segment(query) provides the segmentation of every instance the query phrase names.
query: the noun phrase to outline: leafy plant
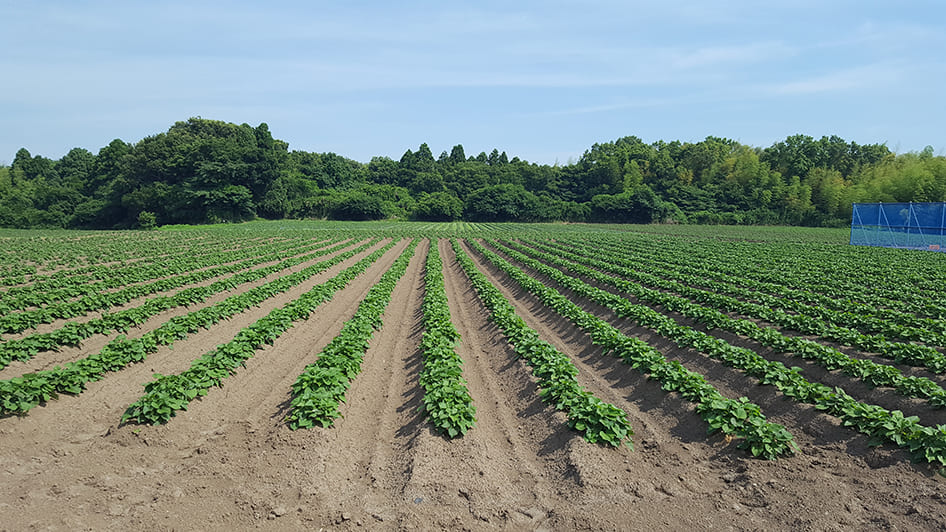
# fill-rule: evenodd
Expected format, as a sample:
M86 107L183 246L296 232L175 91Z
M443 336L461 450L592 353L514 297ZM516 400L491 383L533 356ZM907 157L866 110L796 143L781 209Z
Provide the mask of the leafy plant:
M582 388L575 377L579 372L566 356L541 339L536 331L528 327L505 297L477 268L456 240L452 238L451 243L457 259L484 305L490 313L490 318L501 330L518 355L527 361L537 379L541 397L568 415L569 426L582 433L585 439L593 443L601 441L615 446L625 443L631 448L630 437L633 433L625 413L612 405L607 405Z
M292 386L291 408L286 420L290 428L295 429L312 427L316 425L327 427L334 424L334 420L340 417L339 403L343 400L350 383L360 372L360 366L374 331L381 326L381 317L390 299L397 282L403 275L418 243L414 239L405 250L369 291L360 304L354 316L345 323L339 333L320 353L317 361L307 367Z
M168 376L159 376L153 381L145 385L145 395L127 408L122 418L122 422L158 424L167 422L178 410L186 409L189 402L204 395L212 386L221 386L222 381L265 345L271 344L295 322L306 319L313 310L323 303L331 299L334 294L363 272L397 242L393 241L323 283L315 286L301 296L282 307L274 310L248 327L241 330L233 340L204 355L193 362L190 368L179 374Z
M452 323L443 278L442 263L435 239L430 246L425 267L425 293L423 305L425 331L421 343L424 364L419 381L425 392L423 408L436 429L451 438L464 435L475 423L475 408L465 382L462 377L462 360L454 350L460 337Z

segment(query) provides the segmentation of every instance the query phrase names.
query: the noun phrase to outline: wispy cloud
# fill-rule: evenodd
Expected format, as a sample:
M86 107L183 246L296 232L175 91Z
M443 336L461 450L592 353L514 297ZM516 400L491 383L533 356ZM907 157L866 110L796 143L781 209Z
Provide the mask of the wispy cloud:
M838 70L824 74L782 82L768 84L758 87L763 93L774 95L805 95L866 89L878 89L904 82L907 69L903 66L886 63L877 63L862 66Z
M667 52L671 59L671 65L676 69L714 68L728 66L745 66L770 61L776 61L797 55L797 48L780 42L752 42L742 45L708 46L679 50L671 50Z
M946 78L946 63L939 52L946 47L946 6L931 0L905 0L895 8L875 2L801 0L770 3L736 0L725 7L699 0L639 4L613 0L482 1L475 3L397 2L314 3L292 0L277 4L170 1L158 3L52 0L28 4L0 1L0 19L10 22L0 34L0 117L0 158L25 145L33 152L56 156L61 146L101 147L101 139L154 133L191 114L238 121L270 121L275 135L312 150L327 142L336 152L370 157L383 142L398 149L437 139L426 135L442 134L446 145L461 140L523 153L579 152L602 135L636 134L679 139L729 126L727 134L776 139L784 128L865 131L864 108L874 108L870 124L916 150L926 144L943 145L944 106L931 106ZM557 127L535 130L545 117ZM749 115L764 109L764 119Z
M652 108L669 106L682 103L680 98L646 98L637 100L597 105L582 106L556 110L551 110L527 113L523 113L523 116L563 116L613 112L639 108Z

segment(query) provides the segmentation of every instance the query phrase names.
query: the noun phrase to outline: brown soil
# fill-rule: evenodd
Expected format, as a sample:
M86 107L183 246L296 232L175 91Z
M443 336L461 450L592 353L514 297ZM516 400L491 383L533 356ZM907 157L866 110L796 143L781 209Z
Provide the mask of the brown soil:
M417 383L426 241L421 244L397 287L341 412L334 427L292 431L284 423L292 382L338 332L362 298L408 243L404 240L346 288L250 360L231 377L164 426L121 426L118 422L126 406L138 398L152 372L176 372L247 325L363 256L353 258L286 294L149 357L147 361L107 376L77 397L62 397L23 416L0 419L0 530L340 529L677 530L682 528L748 530L941 529L946 519L946 481L925 467L911 465L902 451L867 446L866 439L814 410L788 401L701 356L661 345L662 352L703 373L727 396L747 395L795 435L802 452L775 462L757 461L720 436L710 436L691 405L590 344L583 335L483 263L478 265L513 301L525 321L576 362L583 387L626 411L634 428L634 450L589 444L565 425L565 416L542 403L529 367L515 355L492 324L445 241L437 242L445 263L445 282L453 321L462 336L458 351L465 361L464 374L477 409L477 424L465 437L450 441L436 434L419 411L423 394Z

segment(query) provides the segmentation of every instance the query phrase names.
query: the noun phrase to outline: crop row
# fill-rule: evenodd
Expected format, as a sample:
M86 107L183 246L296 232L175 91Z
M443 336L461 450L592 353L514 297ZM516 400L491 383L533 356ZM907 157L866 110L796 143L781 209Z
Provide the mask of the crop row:
M31 307L42 307L83 297L98 295L117 288L125 288L132 284L166 278L172 275L184 274L198 269L218 266L237 261L269 255L279 255L305 244L302 240L287 243L246 246L236 250L199 253L185 251L160 261L153 258L131 266L119 267L99 267L103 271L100 279L96 279L89 275L79 275L66 278L57 278L55 283L43 282L11 288L0 295L0 316Z
M68 294L78 290L77 296L83 294L84 287L90 284L96 287L105 288L112 286L122 286L129 283L174 273L185 272L200 266L186 266L196 264L212 265L221 262L214 257L226 257L235 255L239 259L257 254L252 250L260 247L270 248L281 244L253 244L234 242L232 246L225 246L223 242L216 241L211 245L195 244L196 248L182 247L169 253L146 255L147 259L139 259L131 262L119 261L72 270L62 270L46 275L33 276L28 284L13 286L0 294L0 301L5 301L9 298L28 297L32 294L43 294L51 292L63 291Z
M458 261L490 315L490 320L498 326L518 356L526 360L538 382L542 399L567 415L569 426L583 434L584 438L592 443L603 442L618 446L625 442L630 446L633 433L624 411L614 405L604 402L582 387L577 380L578 370L568 357L540 338L536 331L528 327L506 298L477 268L456 240L452 238L451 243Z
M804 290L796 290L772 283L752 280L742 274L722 273L718 265L714 266L710 260L702 261L700 265L666 260L663 251L637 250L632 255L621 249L615 254L625 259L626 266L662 277L681 281L694 286L705 286L717 292L759 302L773 308L782 308L801 315L806 315L832 323L854 328L869 333L877 333L889 337L918 341L937 346L946 346L946 322L941 320L855 302L848 297L836 299ZM605 244L601 248L606 250L615 249Z
M38 371L0 382L0 415L25 413L35 406L56 397L58 393L78 394L84 390L86 383L103 378L108 372L117 371L132 363L141 362L161 346L170 346L175 342L202 328L207 328L262 302L351 257L376 242L371 241L365 245L308 267L298 272L280 277L274 280L185 315L172 318L153 331L149 332L138 338L132 339L120 336L108 344L99 352L82 359L48 370Z
M946 317L946 304L939 297L940 289L936 286L922 287L918 285L933 277L934 270L926 269L923 275L896 276L897 269L907 269L909 258L914 257L916 262L935 262L935 258L926 253L900 254L886 258L897 261L895 269L889 262L883 271L870 270L865 272L861 265L866 258L864 253L851 253L845 248L833 246L819 254L812 253L810 248L788 248L781 246L738 245L731 243L711 245L702 241L698 248L674 249L667 244L651 241L628 243L608 239L610 243L627 253L640 254L647 258L653 252L659 252L661 260L670 260L678 264L693 264L694 253L698 254L703 267L714 272L785 287L795 291L811 293L819 305L829 306L828 298L837 301L853 301L860 304L860 308L868 311L873 308L907 312L936 319ZM778 262L773 262L773 256L778 258Z
M104 315L100 318L93 319L83 323L69 322L58 329L47 333L36 333L20 339L10 340L0 344L0 370L14 360L27 361L41 352L53 350L63 346L78 346L82 341L96 334L106 334L116 331L127 332L130 327L140 325L153 316L163 311L183 306L188 306L203 302L215 294L234 289L243 284L256 281L272 274L325 255L337 252L351 244L347 242L328 248L319 250L307 255L292 257L276 264L241 273L215 282L205 287L190 287L170 296L164 296L151 299L140 306ZM367 249L365 244L358 249Z
M696 413L708 423L708 433L721 432L729 436L742 438L739 445L755 456L770 459L795 452L796 446L793 437L783 426L767 421L759 406L742 397L737 399L726 398L701 375L685 368L678 362L669 360L645 342L625 335L603 320L585 311L556 290L529 276L501 257L475 242L470 242L471 246L491 263L525 289L539 298L547 307L566 318L591 337L592 342L617 356L632 367L660 382L663 389L680 393L682 397L696 405Z
M382 317L398 280L403 276L417 245L418 240L412 240L410 244L368 292L352 318L346 321L338 335L323 349L314 363L307 366L292 386L291 408L286 420L291 429L307 428L317 425L325 427L331 426L340 415L339 408L352 381L360 373L362 362L374 332L382 326Z
M444 282L441 259L436 241L432 241L425 265L425 293L422 307L424 331L421 343L421 350L424 360L419 381L424 390L424 407L431 422L437 430L452 438L464 435L474 424L476 411L462 374L462 360L455 350L460 337L452 322Z
M255 265L281 259L316 249L325 245L324 242L308 246L261 255L255 252L249 254L249 258L235 263L213 266L221 262L231 262L235 257L206 257L198 263L193 264L193 269L204 268L188 273L164 277L156 281L128 286L115 292L99 292L97 288L78 299L46 305L36 309L11 313L0 317L0 333L18 333L42 324L83 315L89 312L123 305L135 299L192 284L223 275L239 271ZM160 268L144 274L152 278L161 270ZM117 276L115 283L126 284L121 276Z
M946 425L931 427L922 425L916 416L905 417L901 411L890 411L879 406L857 401L839 388L833 389L822 384L807 381L797 369L790 369L780 362L768 360L751 350L734 346L720 339L677 323L672 319L646 306L632 304L623 297L589 285L579 279L513 250L508 250L511 256L584 298L608 307L618 315L633 321L673 341L683 348L692 348L758 379L761 384L773 384L781 393L798 401L810 403L819 409L841 419L843 423L877 440L892 443L910 451L915 459L946 465Z
M264 238L222 239L217 235L185 235L173 233L111 232L86 233L78 237L67 237L48 235L38 231L30 231L33 237L5 238L0 241L4 253L0 255L0 273L5 281L0 284L8 286L42 278L59 277L94 271L101 265L141 260L141 257L156 257L198 247L210 241L212 246L216 247L229 241L237 245L245 245L247 241L253 242ZM40 270L57 270L51 273L39 274Z
M393 241L388 245L378 250L344 270L326 282L317 285L282 307L273 310L265 316L242 330L229 342L218 347L195 360L188 369L178 374L168 375L156 374L154 380L145 385L145 394L127 408L121 421L145 424L161 424L166 422L180 410L185 410L190 402L205 395L212 386L222 386L222 380L232 374L265 345L272 345L274 341L297 322L307 319L315 309L332 298L336 292L349 284L351 280L360 275L394 245Z
M933 406L939 408L946 406L946 391L926 377L904 376L900 370L892 366L876 363L870 360L853 358L833 348L801 337L785 335L772 328L763 327L749 320L732 318L721 312L717 308L746 310L750 304L657 278L648 280L662 289L679 293L695 301L711 303L715 308L708 308L671 293L647 288L637 283L603 273L599 269L628 277L641 277L645 275L602 260L588 258L554 249L551 253L519 246L519 250L529 253L570 272L631 294L644 303L661 306L705 325L745 336L778 352L814 361L829 371L840 370L873 386L887 386L906 396L926 399ZM904 347L913 347L913 351L899 350L900 358L905 359L909 354L930 349L912 344L895 344ZM928 358L946 366L946 360L941 353L925 353ZM756 317L770 317L772 313L757 311ZM603 251L595 250L596 255L611 259ZM882 344L879 349L883 353L890 352Z

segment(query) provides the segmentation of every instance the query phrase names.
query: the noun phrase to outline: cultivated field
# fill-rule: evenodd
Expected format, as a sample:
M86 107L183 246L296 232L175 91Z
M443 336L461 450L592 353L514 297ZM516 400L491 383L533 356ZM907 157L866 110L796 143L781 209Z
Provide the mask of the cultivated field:
M647 226L266 222L232 226L168 228L149 232L0 232L0 530L261 529L759 530L942 530L946 517L946 254L847 246L846 230Z

